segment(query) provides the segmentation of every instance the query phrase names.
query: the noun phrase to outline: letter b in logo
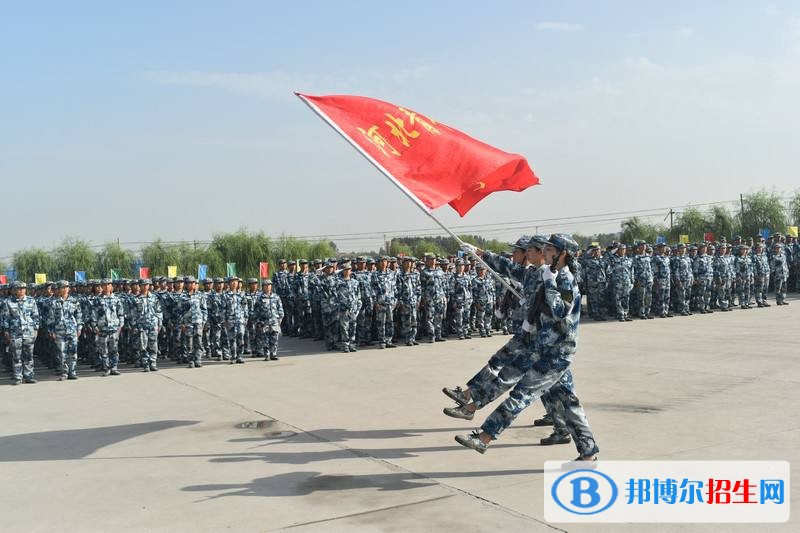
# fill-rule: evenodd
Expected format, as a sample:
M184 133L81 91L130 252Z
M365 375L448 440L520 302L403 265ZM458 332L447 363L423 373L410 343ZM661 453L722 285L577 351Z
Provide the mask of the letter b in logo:
M576 507L586 509L595 507L600 502L601 498L598 492L599 485L597 480L592 477L577 477L569 481L572 486L572 498L570 503Z

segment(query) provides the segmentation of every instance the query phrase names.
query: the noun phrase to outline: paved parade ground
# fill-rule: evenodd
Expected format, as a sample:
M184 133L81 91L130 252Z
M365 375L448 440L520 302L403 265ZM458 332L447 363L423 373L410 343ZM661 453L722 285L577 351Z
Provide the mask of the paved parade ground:
M798 531L800 520L770 525L596 525L546 524L543 511L543 464L545 460L570 459L577 455L573 445L543 447L537 443L550 429L531 425L544 411L537 402L483 456L457 445L452 437L478 426L494 406L484 409L470 422L444 417L441 408L451 405L440 388L464 384L509 337L496 337L346 354L318 351L321 343L282 338L280 362L249 360L244 366L215 363L191 370L164 362L160 373L145 374L128 367L120 377L101 377L83 368L79 382L57 382L40 369L40 384L11 387L6 373L0 391L0 495L3 531L265 531L290 528L300 531L721 531ZM790 299L790 306L626 323L585 321L582 326L574 370L577 393L584 404L601 450L599 459L796 460L800 455L800 342L800 300ZM791 503L797 514L800 483L793 477Z

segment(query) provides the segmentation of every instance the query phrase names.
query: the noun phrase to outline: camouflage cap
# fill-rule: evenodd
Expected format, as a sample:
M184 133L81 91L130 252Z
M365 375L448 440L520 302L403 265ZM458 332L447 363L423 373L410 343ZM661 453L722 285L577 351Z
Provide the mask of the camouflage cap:
M262 281L262 286L271 285L273 284L273 281L271 279L267 278Z
M512 243L508 243L510 247L518 248L524 250L526 249L531 237L528 235L523 235L516 240L516 241Z
M247 284L258 284L258 279L252 277L247 279Z
M213 278L213 282L216 283L220 283L220 284L225 282L225 280L221 277L215 277L217 278Z
M112 284L112 280L109 278L103 278L100 283L104 285L111 284Z
M351 270L352 268L351 264L349 261L345 261L339 265L340 269L345 270Z
M370 257L368 257L366 261L366 264L375 264L375 262L374 258Z
M187 283L193 283L197 282L196 278L195 278L192 276L187 276L184 278L184 282Z
M11 283L11 288L14 289L26 289L29 287L28 286L25 282L21 281L15 281Z
M150 285L152 284L150 279L146 278L143 278L138 280L138 285L142 286L146 285Z

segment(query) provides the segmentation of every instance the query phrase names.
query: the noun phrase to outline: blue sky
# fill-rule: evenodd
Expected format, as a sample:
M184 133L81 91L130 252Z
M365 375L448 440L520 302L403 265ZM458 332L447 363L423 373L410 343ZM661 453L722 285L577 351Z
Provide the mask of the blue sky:
M449 224L479 224L563 217L724 200L764 187L786 193L799 186L800 6L793 2L403 2L195 2L38 2L7 4L0 18L0 185L15 195L1 208L4 230L0 258L26 246L52 246L71 235L95 242L199 239L244 226L271 234L322 235L432 227L431 222L294 97L291 92L363 94L408 106L506 150L525 154L543 183L525 192L493 194L462 219L446 207L436 212ZM617 229L619 221L540 228L591 232ZM377 248L375 236L340 242L343 249ZM495 228L487 236L511 239L518 230Z

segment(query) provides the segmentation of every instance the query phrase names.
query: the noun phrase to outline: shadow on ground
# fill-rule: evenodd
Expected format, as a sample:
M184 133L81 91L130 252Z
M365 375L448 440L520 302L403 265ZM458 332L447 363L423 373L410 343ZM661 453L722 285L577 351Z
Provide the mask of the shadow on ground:
M152 422L105 427L68 430L50 431L4 436L0 437L0 462L68 460L82 459L104 447L146 434L182 426L197 424L199 421L166 420Z
M519 470L465 472L434 472L420 473L402 472L385 474L355 475L324 475L316 471L293 472L255 479L249 483L231 484L211 484L187 486L181 490L189 492L217 492L217 494L207 496L206 500L235 496L281 497L296 496L303 496L322 491L336 491L373 488L382 491L394 491L415 489L438 484L437 479L465 478L499 476L543 474L543 469L525 469Z

